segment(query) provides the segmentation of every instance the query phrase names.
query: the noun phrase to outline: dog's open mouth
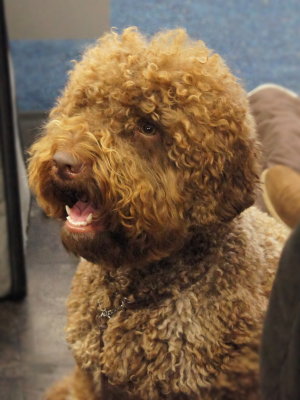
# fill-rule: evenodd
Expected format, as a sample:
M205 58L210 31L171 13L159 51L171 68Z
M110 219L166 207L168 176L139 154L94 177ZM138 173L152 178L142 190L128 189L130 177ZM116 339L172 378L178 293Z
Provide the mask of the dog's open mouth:
M65 221L64 228L71 232L84 233L104 230L103 216L101 218L101 210L96 201L91 200L85 192L71 189L64 189L56 187L55 193L57 198L65 207L65 212L63 213Z
M67 205L65 206L67 214L65 226L68 230L75 232L79 232L83 233L86 232L90 232L96 229L98 230L103 227L99 220L100 219L95 220L96 215L99 214L99 210L93 205L91 201L85 200L78 200L71 208Z
M86 199L80 199L71 207L67 205L65 207L67 214L65 225L66 229L72 232L79 233L85 233L97 231L103 231L105 230L103 222L99 218L99 210L90 200Z
M72 206L74 207L69 207L67 204L65 207L67 214L67 219L69 223L75 226L86 226L91 223L93 219L93 215L95 212L95 207L89 202L81 200L79 200Z

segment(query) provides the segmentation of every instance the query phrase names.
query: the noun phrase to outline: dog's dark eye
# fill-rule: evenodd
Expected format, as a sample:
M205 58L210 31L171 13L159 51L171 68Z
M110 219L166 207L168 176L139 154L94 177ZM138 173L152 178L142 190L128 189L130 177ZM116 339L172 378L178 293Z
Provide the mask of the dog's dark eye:
M141 133L147 136L154 136L156 134L157 130L156 126L153 123L149 122L145 122L145 121L140 123L140 129Z

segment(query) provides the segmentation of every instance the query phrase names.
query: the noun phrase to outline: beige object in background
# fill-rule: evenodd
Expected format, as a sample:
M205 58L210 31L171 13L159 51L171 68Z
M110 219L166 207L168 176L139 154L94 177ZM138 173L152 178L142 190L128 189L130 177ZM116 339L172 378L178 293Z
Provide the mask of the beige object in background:
M282 165L278 165L264 170L261 177L263 193L263 197L266 206L270 214L279 221L282 222L291 228L295 228L300 221L300 174L294 171L290 168Z
M8 29L10 39L81 39L98 38L101 34L109 29L109 0L43 0L5 0L6 13Z
M300 221L300 99L297 93L279 85L273 84L265 84L258 87L249 93L249 99L251 110L256 122L258 137L262 145L262 168L263 172L261 176L262 188L262 195L258 193L257 205L264 210L269 212L275 218L291 228L294 228Z

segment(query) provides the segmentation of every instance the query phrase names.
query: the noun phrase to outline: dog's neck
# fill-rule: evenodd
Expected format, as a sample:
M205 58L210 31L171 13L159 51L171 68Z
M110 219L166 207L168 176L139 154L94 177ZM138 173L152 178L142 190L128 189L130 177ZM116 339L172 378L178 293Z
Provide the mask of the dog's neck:
M209 262L204 262L210 254L215 254L222 241L226 240L227 233L232 230L232 224L226 224L214 229L195 227L190 231L190 235L184 246L177 252L165 258L155 262L133 266L131 265L123 265L118 268L114 268L103 265L100 266L103 276L103 284L110 299L110 304L108 310L120 307L125 298L128 300L126 308L140 308L157 305L167 298L171 297L183 291L202 279L206 274L210 266Z

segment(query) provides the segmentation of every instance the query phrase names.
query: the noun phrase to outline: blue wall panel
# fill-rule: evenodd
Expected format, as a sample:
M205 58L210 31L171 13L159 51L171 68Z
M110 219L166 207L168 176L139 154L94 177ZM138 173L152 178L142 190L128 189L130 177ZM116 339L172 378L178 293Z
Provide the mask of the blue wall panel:
M246 88L250 90L262 82L273 82L287 86L295 91L300 92L300 0L171 0L167 1L151 0L111 0L111 24L121 30L127 26L136 25L146 34L152 34L158 30L180 27L184 27L194 39L203 39L208 46L221 54L234 71L242 80Z

